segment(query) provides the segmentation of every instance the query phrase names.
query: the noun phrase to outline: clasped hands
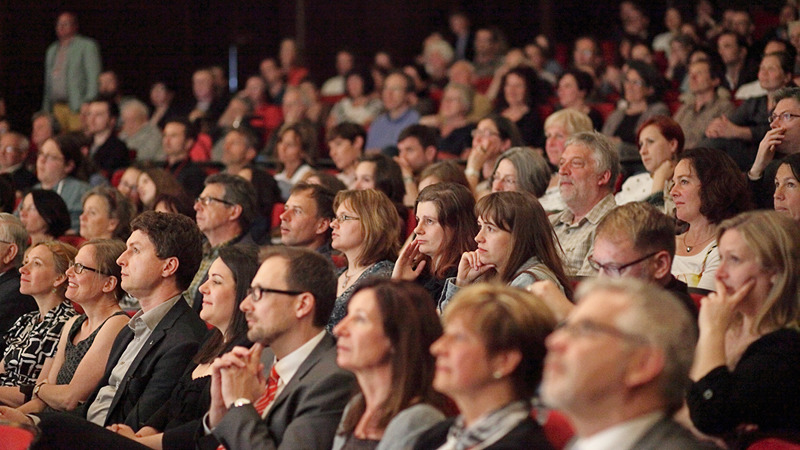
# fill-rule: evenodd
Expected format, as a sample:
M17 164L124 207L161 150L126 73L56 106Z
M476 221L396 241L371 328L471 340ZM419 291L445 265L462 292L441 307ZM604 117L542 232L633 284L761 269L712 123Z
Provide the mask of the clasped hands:
M236 346L229 352L217 358L211 365L212 378L210 387L211 403L208 419L209 424L212 428L216 426L235 400L245 398L253 402L262 395L266 387L267 380L263 372L264 367L261 362L262 344L256 343L250 349L243 347Z

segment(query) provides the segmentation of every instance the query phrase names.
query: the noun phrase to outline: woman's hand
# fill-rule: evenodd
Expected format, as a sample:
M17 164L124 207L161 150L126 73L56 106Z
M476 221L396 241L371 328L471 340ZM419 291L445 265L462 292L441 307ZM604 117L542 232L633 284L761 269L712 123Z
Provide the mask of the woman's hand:
M733 321L735 310L739 304L750 292L755 284L755 279L750 279L732 294L728 294L726 287L720 280L716 280L716 292L712 292L702 300L702 306L699 313L698 322L701 333L725 333Z
M125 424L119 423L121 424L113 424L106 427L108 430L125 437L129 439L134 439L138 436L131 427Z
M651 193L660 192L664 190L665 183L672 178L674 167L673 161L671 159L667 159L661 163L652 174L653 184L651 189Z
M759 144L757 154L752 166L748 173L748 175L756 179L761 177L767 166L774 158L775 148L782 143L785 133L785 128L781 126L769 130Z
M149 426L145 426L145 427L140 428L138 432L136 433L136 437L144 437L154 435L160 432L154 428Z
M473 282L477 278L485 273L490 269L495 268L495 264L483 264L480 260L478 253L475 251L463 253L459 263L456 281L456 286L463 287Z
M6 421L24 424L33 424L33 421L25 414L13 408L5 406L0 406L0 419Z
M402 248L393 270L392 275L392 279L399 280L412 281L417 279L424 269L426 265L423 254L419 252L419 244L416 239Z

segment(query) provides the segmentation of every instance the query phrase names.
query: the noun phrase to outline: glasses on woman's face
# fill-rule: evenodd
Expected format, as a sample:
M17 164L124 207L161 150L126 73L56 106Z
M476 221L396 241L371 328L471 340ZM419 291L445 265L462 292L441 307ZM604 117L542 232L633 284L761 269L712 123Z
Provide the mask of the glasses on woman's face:
M347 221L356 220L360 220L360 218L355 216L351 216L346 214L342 214L336 217L333 219L340 223L343 223Z
M472 130L471 135L473 138L478 137L485 137L500 136L500 134L491 130L485 130L476 129Z
M103 273L98 270L98 269L86 266L80 263L72 262L71 262L69 266L72 270L73 269L76 274L82 274L84 270L88 270L99 274L104 275Z

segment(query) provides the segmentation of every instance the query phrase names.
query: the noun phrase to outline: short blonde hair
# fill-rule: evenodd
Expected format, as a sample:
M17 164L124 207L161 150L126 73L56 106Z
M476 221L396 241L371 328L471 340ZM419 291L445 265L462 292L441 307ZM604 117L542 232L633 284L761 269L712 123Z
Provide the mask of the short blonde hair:
M587 114L572 108L564 108L549 115L545 120L543 128L545 129L553 125L562 125L566 130L569 135L581 132L588 132L593 131L594 127L590 118Z
M467 327L480 336L489 356L505 351L519 351L522 357L520 363L509 376L518 398L528 398L533 395L541 380L544 358L546 354L545 339L553 330L556 324L556 320L551 311L539 298L528 292L519 289L497 284L478 283L462 289L456 294L443 313L443 321L445 325L457 317L463 319Z

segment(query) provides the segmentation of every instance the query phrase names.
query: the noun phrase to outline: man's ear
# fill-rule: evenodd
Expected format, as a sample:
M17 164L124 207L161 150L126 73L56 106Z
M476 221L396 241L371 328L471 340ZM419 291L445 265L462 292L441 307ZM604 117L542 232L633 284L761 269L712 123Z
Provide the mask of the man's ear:
M241 216L243 212L243 209L241 205L236 204L230 207L230 211L228 215L229 221L238 221L238 220Z
M653 272L655 279L661 279L670 274L671 272L672 258L670 258L669 254L666 250L662 250L657 253L653 257L653 262L655 269Z
M297 319L301 319L311 314L313 314L315 306L315 299L313 295L309 292L304 292L297 297L294 308Z
M317 222L317 224L315 230L315 234L319 235L322 234L326 233L327 231L330 227L331 219L325 217L321 217Z
M627 366L627 371L623 381L628 388L636 388L649 383L656 378L663 372L665 365L665 357L663 352L659 349L653 346L642 346L635 348Z
M609 184L611 183L610 177L611 179L611 172L608 170L606 170L598 176L598 186L610 185Z
M359 151L363 152L364 144L365 144L364 140L365 139L360 136L356 136L353 141L353 147L354 147L360 150Z
M166 259L162 264L162 268L161 270L163 278L167 278L175 274L177 271L180 263L177 257L170 257Z
M10 264L16 257L19 251L18 244L12 243L8 245L8 249L2 257L2 264L6 265Z
M428 146L425 150L425 155L427 160L432 163L436 160L437 153L438 151L436 147L434 146Z

